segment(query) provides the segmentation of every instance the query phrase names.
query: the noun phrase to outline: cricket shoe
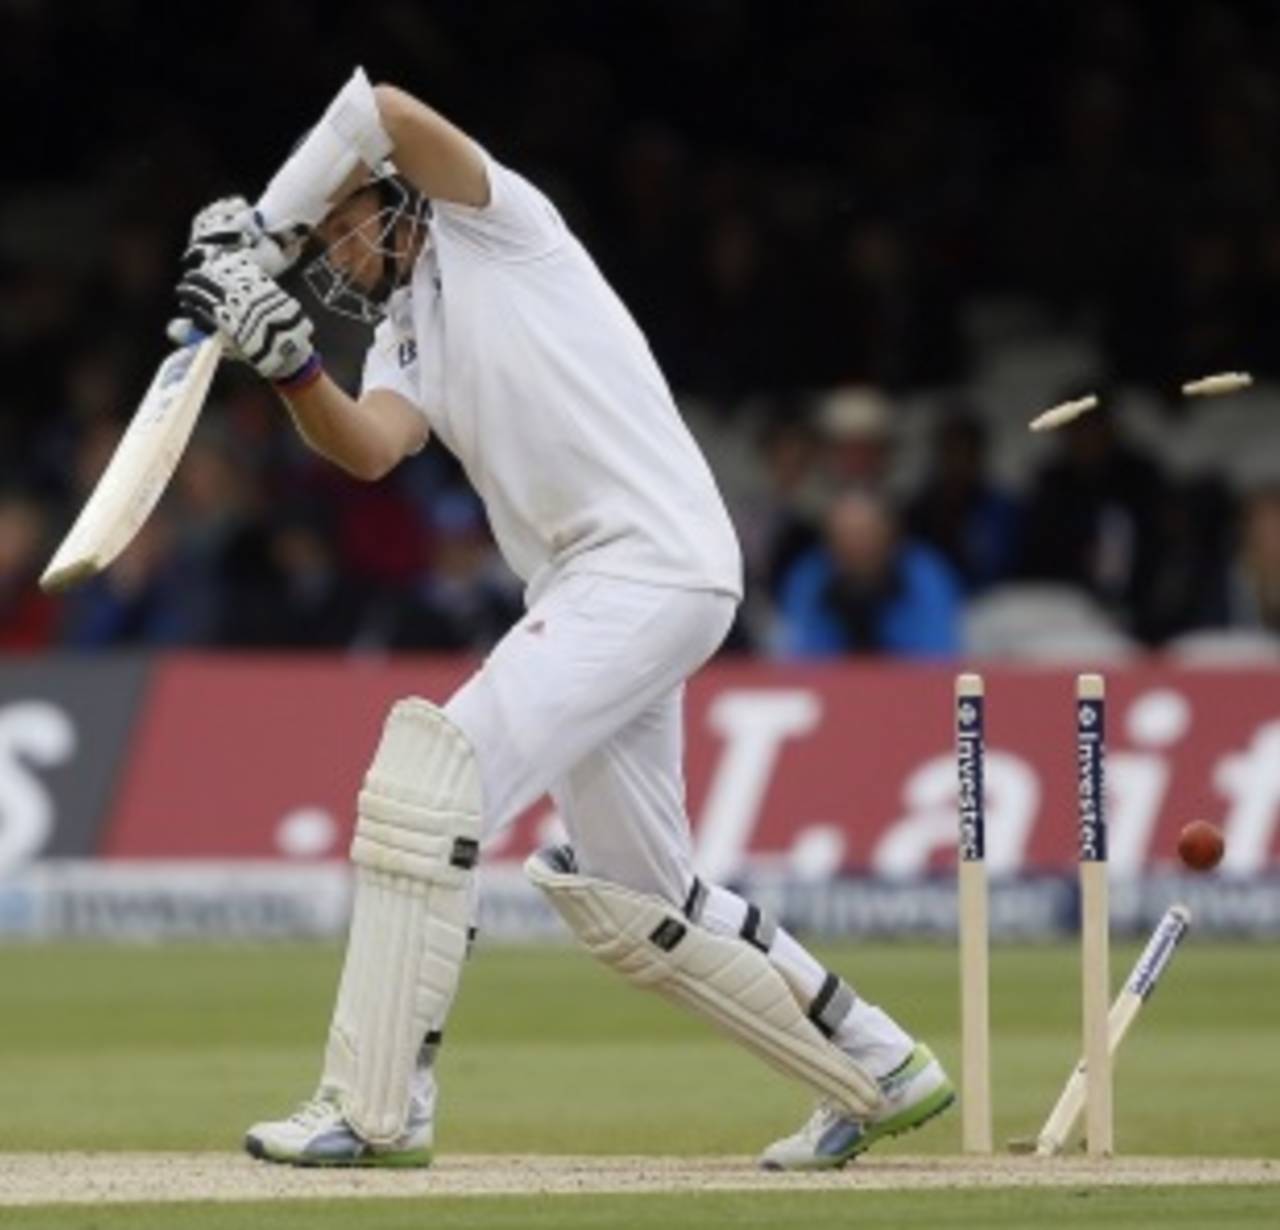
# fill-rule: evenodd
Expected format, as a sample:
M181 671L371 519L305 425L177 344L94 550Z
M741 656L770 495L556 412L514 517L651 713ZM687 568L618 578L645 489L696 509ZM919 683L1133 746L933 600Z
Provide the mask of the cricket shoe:
M761 1167L772 1170L837 1169L882 1139L917 1128L949 1107L955 1100L954 1086L928 1046L918 1042L905 1062L878 1081L884 1099L881 1109L866 1119L856 1119L827 1102L820 1103L808 1121L795 1134L770 1144L760 1158Z
M360 1137L342 1116L335 1093L322 1089L315 1097L304 1103L287 1119L256 1124L249 1129L244 1140L245 1149L252 1156L261 1160L307 1167L429 1167L432 1157L433 1129L430 1102L415 1097L411 1099L409 1121L403 1134L390 1144L373 1144Z

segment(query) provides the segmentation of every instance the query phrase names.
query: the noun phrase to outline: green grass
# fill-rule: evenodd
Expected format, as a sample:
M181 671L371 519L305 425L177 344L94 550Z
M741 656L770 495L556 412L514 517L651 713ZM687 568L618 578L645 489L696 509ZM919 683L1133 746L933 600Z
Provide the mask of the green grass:
M6 1210L2 1225L13 1230L220 1230L346 1230L352 1227L398 1230L592 1230L605 1226L639 1230L687 1230L855 1227L859 1230L936 1230L951 1227L1022 1230L1031 1225L1116 1230L1139 1228L1268 1227L1274 1225L1275 1187L1224 1189L1136 1190L997 1190L993 1191L718 1193L672 1195L433 1199L427 1204L410 1200L267 1203L215 1205L165 1204Z
M248 1121L288 1109L313 1085L339 959L329 947L166 948L0 947L0 986L4 987L0 1053L0 1150L105 1149L222 1149L234 1147ZM469 971L442 1058L444 1099L438 1144L443 1151L750 1153L805 1111L807 1096L655 997L628 988L573 949L481 948ZM1280 994L1271 947L1198 944L1186 946L1127 1040L1117 1074L1117 1141L1124 1153L1280 1156L1274 1049L1280 1030ZM1079 1047L1078 973L1073 947L997 948L993 954L993 1024L997 1139L1031 1132L1047 1112ZM828 949L823 955L933 1045L954 1072L957 1065L955 954L950 946L879 945ZM959 1115L887 1147L908 1152L952 1152L958 1148ZM1132 952L1115 952L1116 971L1127 968Z
M246 1123L288 1109L312 1087L341 954L332 947L51 947L0 947L0 1150L224 1150L236 1147ZM442 1058L444 1097L438 1142L440 1152L750 1154L806 1113L808 1097L659 999L633 991L573 949L482 947L470 969ZM1280 1188L1195 1190L863 1192L446 1200L360 1203L357 1221L350 1205L183 1206L180 1217L164 1205L0 1211L4 1227L220 1227L433 1226L735 1226L855 1224L859 1226L1054 1225L1267 1225ZM1126 1042L1117 1077L1117 1145L1129 1154L1280 1156L1274 1054L1280 1031L1280 990L1271 947L1197 943L1187 943ZM997 947L992 958L996 1138L1033 1133L1055 1097L1079 1046L1078 956L1073 946ZM826 949L822 955L932 1045L953 1070L958 1066L956 959L953 946L875 944ZM951 1153L958 1149L958 1113L876 1152ZM1134 951L1119 947L1113 957L1118 978Z

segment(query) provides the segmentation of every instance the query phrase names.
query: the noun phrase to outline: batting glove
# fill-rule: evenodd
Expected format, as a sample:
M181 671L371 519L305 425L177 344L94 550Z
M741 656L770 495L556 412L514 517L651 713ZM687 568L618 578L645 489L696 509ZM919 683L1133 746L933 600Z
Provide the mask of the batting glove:
M314 326L297 299L286 292L245 251L221 255L186 273L177 287L177 297L184 311L206 332L219 331L225 336L235 353L267 379L293 387L295 382L319 371L319 361L311 341Z
M200 211L194 218L183 262L185 269L194 269L225 253L248 253L265 273L277 277L294 264L302 250L305 240L305 233L296 229L288 234L274 235L264 229L261 218L243 197L234 196L218 199Z

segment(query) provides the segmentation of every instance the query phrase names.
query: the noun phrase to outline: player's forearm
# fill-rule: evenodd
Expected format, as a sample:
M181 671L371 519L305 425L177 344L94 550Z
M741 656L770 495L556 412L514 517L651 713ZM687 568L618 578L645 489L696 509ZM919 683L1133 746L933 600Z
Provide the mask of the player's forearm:
M392 144L391 156L397 168L420 191L429 198L479 207L487 204L489 199L488 179L482 155L471 139L442 116L415 97L393 86L382 84L373 89L381 124Z
M369 410L351 397L326 374L321 374L315 381L299 389L279 389L299 433L310 448L355 477L368 481L382 477L400 460L381 431Z
M300 228L314 228L343 196L386 158L391 157L398 171L428 198L479 207L489 203L489 183L483 154L471 139L424 103L389 84L373 88L363 70L357 69L319 121L274 176L255 206L261 226L271 236L287 235Z

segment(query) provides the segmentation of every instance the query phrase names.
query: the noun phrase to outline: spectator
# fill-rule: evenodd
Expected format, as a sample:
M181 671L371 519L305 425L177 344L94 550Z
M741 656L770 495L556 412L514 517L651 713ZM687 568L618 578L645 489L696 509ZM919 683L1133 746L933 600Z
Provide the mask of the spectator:
M519 583L502 561L487 530L481 505L470 492L455 490L437 497L432 517L434 548L431 564L408 589L399 591L386 640L389 648L485 651L492 647L520 616L523 610Z
M20 493L0 493L0 650L30 650L44 648L52 643L56 630L57 608L55 601L38 588L36 580L45 563L48 535L43 507Z
M766 402L755 433L754 452L729 506L742 549L747 593L721 652L748 653L767 643L784 580L795 562L819 542L822 512L827 501L826 486L819 469L819 441L806 400L798 397Z
M254 476L224 432L204 426L192 441L177 472L166 505L174 517L177 533L174 545L175 565L181 569L188 626L199 631L198 639L204 643L217 638L227 625L226 606L236 601L237 587L251 575L261 556L264 527L254 506L260 499Z
M1085 337L1125 382L1159 383L1232 366L1275 380L1280 358L1270 336L1280 305L1280 184L1273 156L1280 104L1280 6L1229 0L1187 6L828 4L778 22L743 0L701 5L662 0L627 6L526 4L326 6L297 0L264 9L285 40L308 40L323 10L326 34L288 74L267 72L271 39L247 43L232 7L203 13L199 55L189 55L190 26L179 6L9 4L0 18L0 89L15 116L39 94L45 123L11 127L0 233L0 362L7 372L0 428L0 482L37 494L58 529L78 510L77 459L100 453L154 371L186 222L200 199L264 183L266 138L249 140L213 66L231 54L258 86L263 108L299 90L317 97L349 71L353 45L410 80L426 72L499 154L517 151L567 215L591 219L590 248L629 304L678 392L701 392L728 421L746 401L859 379L891 390L933 388L978 373L990 385L1038 358L1023 340ZM1238 575L1228 596L1227 502L1212 478L1177 488L1123 441L1096 448L1104 425L1087 422L1034 484L1017 570L1083 586L1149 644L1240 610ZM766 545L752 569L767 604L795 559L818 540L814 472L881 490L894 459L889 406L878 393L844 388L817 417L818 445L786 423L767 443L771 471L818 454L801 486L774 472L762 517L741 527L749 553L758 529ZM239 533L211 524L215 568L192 572L192 526L179 507L174 548L153 544L209 611L257 600L275 534L311 471L279 409L258 392L230 397L232 365L224 365L209 421L251 416L256 462L241 475L250 518ZM376 489L346 483L333 528L336 565L368 596L430 576L428 518L394 478ZM1000 516L975 489L968 444L944 427L934 471L940 489L915 492L908 526L952 560L972 594L1008 570ZM217 640L221 623L170 610L140 621L141 644L178 626ZM319 345L335 372L350 367L364 340L329 321ZM124 110L91 105L114 92L120 62L134 70ZM77 65L59 91L41 91L71 56ZM73 127L81 137L71 148L44 135ZM664 67L660 98L650 88L655 55ZM180 89L168 79L177 56L188 72ZM766 54L774 70L762 84L751 75ZM65 627L85 630L80 601Z
M1042 469L1034 484L1027 513L1021 570L1025 577L1076 584L1090 592L1137 634L1141 635L1141 602L1158 568L1164 544L1159 515L1169 496L1167 480L1153 460L1121 437L1105 407L1079 418L1057 434L1061 451Z
M961 579L968 594L974 594L1010 577L1017 563L1019 511L1017 501L989 478L986 468L986 430L969 408L953 408L938 424L933 435L931 459L925 480L908 512L907 520L911 533L943 554Z
M1230 621L1233 626L1258 629L1280 634L1280 479L1259 487L1249 494L1244 504L1240 544L1231 579L1230 604Z
M825 448L825 466L830 479L838 486L854 484L877 490L883 490L893 459L893 442L888 399L877 389L870 386L844 386L831 391L820 400L818 410L819 429Z
M1224 481L1218 475L1206 474L1167 485L1163 504L1157 509L1161 547L1151 578L1139 594L1133 616L1133 629L1138 638L1151 645L1159 645L1180 634L1198 629L1223 626L1228 620L1230 573L1233 550L1233 527L1238 517L1233 498Z
M699 281L692 290L698 323L690 350L689 384L696 392L733 401L773 382L778 357L776 306L779 295L770 267L769 248L762 235L759 220L749 212L735 209L723 212L710 223L703 246Z
M331 522L321 512L301 505L279 515L267 535L264 556L252 570L245 559L235 601L227 603L221 637L225 644L244 647L321 649L351 647L363 629L368 608L368 592L340 564L334 548Z
M171 519L163 513L151 515L133 542L109 569L71 592L65 602L64 643L76 649L98 649L110 647L167 646L195 643L205 629L192 619L186 596L190 591L174 551L175 533Z
M756 440L763 473L761 485L735 514L735 520L743 546L749 582L762 588L772 601L777 601L784 579L797 559L817 544L825 497L818 470L819 439L807 414L799 402L778 405L764 423Z
M782 595L782 649L788 656L818 658L847 654L922 657L955 653L959 650L960 587L948 564L931 548L900 536L892 510L879 494L852 487L838 496L829 509L825 525L825 542L802 558L788 576Z

